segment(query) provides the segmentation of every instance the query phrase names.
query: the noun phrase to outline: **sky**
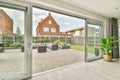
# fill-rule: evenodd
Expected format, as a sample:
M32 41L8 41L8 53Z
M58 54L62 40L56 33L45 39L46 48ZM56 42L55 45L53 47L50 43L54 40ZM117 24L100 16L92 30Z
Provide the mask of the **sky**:
M71 29L80 27L84 27L85 25L85 20L78 18L72 17L65 15L53 12L40 9L36 8L33 8L33 31L36 31L36 28L41 19L45 19L48 15L48 13L51 13L52 17L56 20L57 23L60 27L60 32L64 32Z
M32 29L34 30L32 32L33 36L36 36L36 30L37 26L41 19L43 19L47 17L49 12L50 13L51 13L52 16L56 21L60 27L60 32L64 32L68 30L80 27L84 27L85 25L85 20L78 18L72 17L65 15L53 12L40 9L36 8L33 8L32 14L33 14L32 18L33 18L32 22L33 21ZM0 9L3 9L13 20L13 30L15 34L16 32L16 28L19 27L22 32L23 35L24 33L24 19L25 15L23 14L26 12L22 11L13 9L5 8L0 7Z

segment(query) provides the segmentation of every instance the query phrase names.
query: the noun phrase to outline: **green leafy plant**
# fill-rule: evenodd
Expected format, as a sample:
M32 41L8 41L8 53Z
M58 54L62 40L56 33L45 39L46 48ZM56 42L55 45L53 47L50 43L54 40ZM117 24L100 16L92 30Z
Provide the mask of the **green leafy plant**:
M111 38L102 38L101 43L101 49L105 55L111 55L112 54L112 50L116 48L116 46L113 46L113 42L114 43L119 41L113 37L109 37Z
M45 43L49 43L51 39L48 37L47 37L43 39L44 44Z
M44 39L42 39L41 38L40 43L44 43Z
M8 41L7 39L4 39L4 47L8 47L9 46Z
M32 40L34 41L32 42L37 43L37 40L35 39Z
M62 46L66 46L66 43L62 42L61 43Z
M51 40L51 38L47 37L46 40L46 41L48 44Z
M14 47L14 44L12 43L8 46L13 47Z
M56 40L55 42L54 40L54 44L59 45L61 45L61 41L60 40Z
M17 42L13 44L15 48L16 46L16 48L22 46L20 42Z

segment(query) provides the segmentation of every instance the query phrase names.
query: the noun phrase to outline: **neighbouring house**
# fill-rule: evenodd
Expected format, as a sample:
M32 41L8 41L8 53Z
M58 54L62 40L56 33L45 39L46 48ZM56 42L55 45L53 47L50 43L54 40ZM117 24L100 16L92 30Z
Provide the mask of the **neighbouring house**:
M0 36L14 36L13 31L13 20L12 19L4 10L0 9Z
M44 36L65 36L63 37L67 36L71 36L71 35L63 33L60 32L60 27L52 16L50 12L48 15L48 16L39 23L38 24L37 28L36 29L36 35L37 37Z
M73 36L81 36L81 37L85 36L85 27L80 27L76 28L66 31L67 34L71 34ZM93 27L88 27L88 36L91 37L95 36L95 34L98 35L99 35L99 34L98 30Z

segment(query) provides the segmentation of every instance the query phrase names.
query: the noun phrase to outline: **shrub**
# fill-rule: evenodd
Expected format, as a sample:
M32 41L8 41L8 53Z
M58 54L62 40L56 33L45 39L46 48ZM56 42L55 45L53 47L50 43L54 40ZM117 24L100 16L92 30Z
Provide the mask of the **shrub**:
M55 42L54 40L54 44L59 45L61 45L61 41L60 40L56 40Z
M16 42L15 44L14 42L14 47L20 47L21 45L21 43L20 42Z
M51 40L48 36L46 39L46 43L49 43Z
M14 47L14 44L11 44L8 46L13 47Z
M34 38L33 43L37 43L37 40L35 39Z
M8 41L7 39L4 39L4 47L8 47L9 46Z
M48 43L52 40L48 37L46 38L44 38L40 40L40 43Z
M44 43L47 43L47 38L45 38L43 39Z
M62 46L66 46L66 43L62 42L61 43Z
M44 43L44 40L42 39L41 38L40 43Z

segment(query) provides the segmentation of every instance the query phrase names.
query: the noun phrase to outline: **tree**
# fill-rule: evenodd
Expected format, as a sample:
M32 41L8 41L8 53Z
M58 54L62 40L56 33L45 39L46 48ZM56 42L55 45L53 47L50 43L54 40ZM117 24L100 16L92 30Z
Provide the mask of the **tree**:
M16 34L17 36L21 36L21 31L19 27L17 27L16 32Z

